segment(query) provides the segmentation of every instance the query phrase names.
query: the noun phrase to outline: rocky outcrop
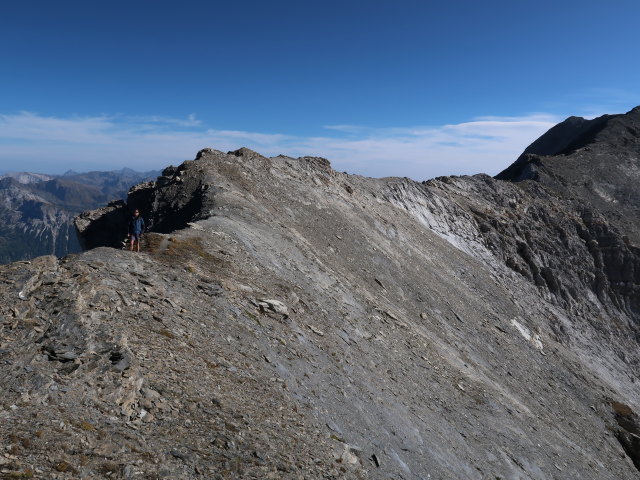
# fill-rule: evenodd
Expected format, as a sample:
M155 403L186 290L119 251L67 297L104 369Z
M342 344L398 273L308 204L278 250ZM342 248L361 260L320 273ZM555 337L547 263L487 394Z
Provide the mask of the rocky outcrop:
M126 237L128 221L134 210L138 209L145 220L147 229L156 232L167 233L184 228L191 221L206 217L213 206L206 202L208 183L206 172L200 171L186 177L181 174L195 161L187 161L177 168L172 166L165 168L156 180L136 185L129 190L126 203L122 201L110 203L107 207L94 211L87 211L78 216L75 223L83 249L89 249L101 246L118 247ZM199 158L204 152L213 150L208 149L198 153Z

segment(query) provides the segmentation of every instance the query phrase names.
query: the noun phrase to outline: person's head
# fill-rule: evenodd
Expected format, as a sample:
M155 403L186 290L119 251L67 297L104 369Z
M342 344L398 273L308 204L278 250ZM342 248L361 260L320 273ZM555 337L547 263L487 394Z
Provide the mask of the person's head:
M135 209L133 213L135 217L138 217L139 215L139 210L137 209Z

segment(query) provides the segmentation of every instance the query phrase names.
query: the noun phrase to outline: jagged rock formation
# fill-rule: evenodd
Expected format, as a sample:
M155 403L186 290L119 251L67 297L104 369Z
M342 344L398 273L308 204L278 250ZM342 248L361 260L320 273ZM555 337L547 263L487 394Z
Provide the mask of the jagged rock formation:
M50 254L60 257L81 251L73 221L74 217L83 210L97 207L115 198L123 198L133 184L156 176L158 172L137 173L127 168L119 171L78 173L68 171L64 176L57 177L41 174L21 172L10 173L0 177L0 263L30 259L38 256Z
M62 260L50 257L1 267L2 312L0 383L5 391L0 418L0 435L8 448L0 467L17 475L32 472L47 478L344 478L400 479L533 478L633 479L638 477L639 384L638 250L607 216L536 181L507 182L484 176L439 178L421 184L407 179L372 179L335 172L322 158L267 158L245 149L227 154L206 148L194 160L166 169L158 179L131 190L128 200L78 217L77 226L88 252ZM139 208L151 228L142 254L116 250L122 231L110 234L127 217L129 208Z

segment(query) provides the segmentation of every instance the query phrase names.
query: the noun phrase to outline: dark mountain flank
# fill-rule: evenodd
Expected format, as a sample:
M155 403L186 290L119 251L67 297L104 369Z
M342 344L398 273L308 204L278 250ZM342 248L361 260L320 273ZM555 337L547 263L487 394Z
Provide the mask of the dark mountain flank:
M636 479L640 473L640 252L620 217L614 217L573 183L572 171L564 170L565 186L556 164L590 149L608 162L632 160L634 144L618 145L606 131L616 119L626 125L632 113L593 121L571 119L515 163L505 181L484 175L440 178L421 183L399 178L373 179L336 172L324 158L265 157L247 149L227 153L205 148L193 160L165 169L157 179L132 188L127 199L76 217L79 238L88 251L59 260L52 256L1 266L0 383L4 393L0 407L1 468L4 475L50 478L283 479ZM150 228L139 255L119 248L131 208L140 209ZM587 155L574 172L587 172ZM628 182L621 167L617 184Z
M591 120L571 117L556 126L527 148L515 163L499 174L496 178L510 181L533 180L553 190L556 195L584 204L585 208L593 208L600 212L636 246L640 245L640 162L640 106L627 113L620 115L607 115Z
M81 251L72 219L82 211L91 208L96 208L116 198L124 198L132 185L156 176L158 172L139 173L126 169L120 171L108 172L68 173L62 176L52 176L22 172L8 174L0 178L0 263L30 259L38 256L50 254L60 257Z

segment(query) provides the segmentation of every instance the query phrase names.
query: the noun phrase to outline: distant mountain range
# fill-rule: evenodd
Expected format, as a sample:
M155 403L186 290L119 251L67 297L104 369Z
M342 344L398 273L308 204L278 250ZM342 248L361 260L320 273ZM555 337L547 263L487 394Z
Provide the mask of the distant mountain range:
M73 218L84 210L96 208L113 200L124 198L131 186L159 176L160 171L138 172L126 168L121 170L105 172L96 171L83 173L69 171L62 175L51 175L28 172L12 172L0 175L0 263L31 259L38 256L52 254L59 257L81 251L73 224Z

